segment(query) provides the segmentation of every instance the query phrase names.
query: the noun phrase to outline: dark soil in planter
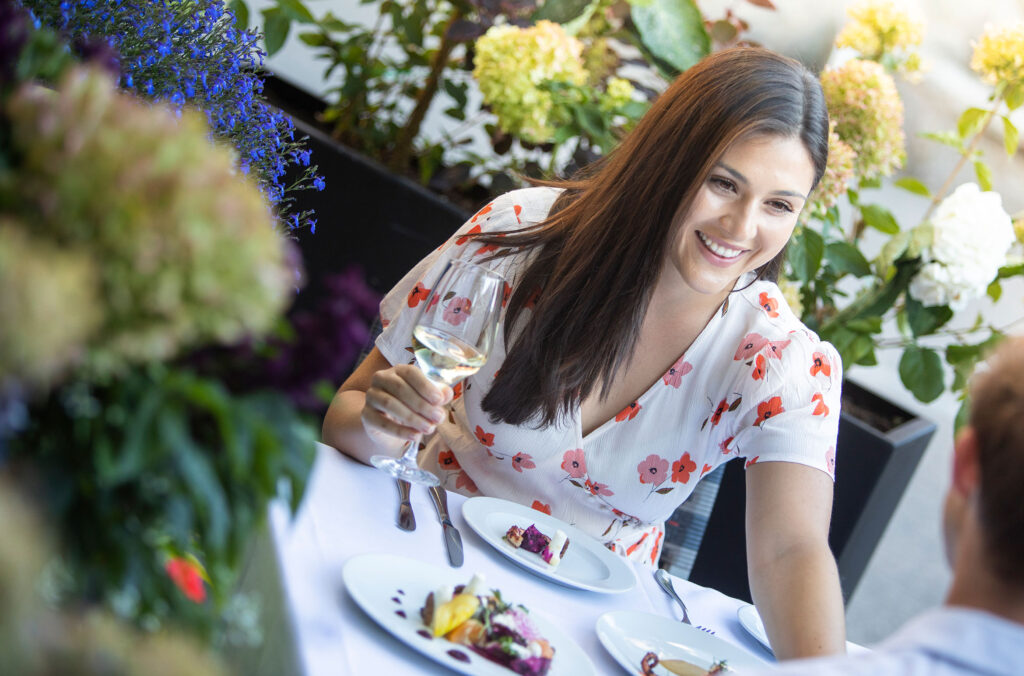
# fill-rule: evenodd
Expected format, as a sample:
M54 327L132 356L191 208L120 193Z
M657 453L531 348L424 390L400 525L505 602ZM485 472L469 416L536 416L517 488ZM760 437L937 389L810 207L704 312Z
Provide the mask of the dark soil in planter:
M911 417L906 411L864 389L843 387L841 408L845 413L864 422L882 433L886 433L909 421Z

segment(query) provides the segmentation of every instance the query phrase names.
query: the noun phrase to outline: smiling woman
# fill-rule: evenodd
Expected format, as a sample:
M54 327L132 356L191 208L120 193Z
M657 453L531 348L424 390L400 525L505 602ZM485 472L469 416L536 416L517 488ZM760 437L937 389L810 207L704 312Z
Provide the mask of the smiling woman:
M819 81L796 62L763 49L743 48L714 53L678 78L616 150L575 179L512 192L485 206L444 244L410 271L381 303L383 331L372 353L338 391L324 422L324 440L364 462L385 438L424 439L420 461L454 491L515 501L569 522L624 557L653 568L659 562L666 520L705 474L734 457L745 457L748 484L747 515L750 582L777 655L790 657L842 651L844 643L841 599L835 565L827 544L841 375L839 356L794 317L774 282L784 249L807 197L825 171L828 121ZM455 259L473 259L505 277L504 334L485 365L456 392L433 384L408 362L416 308L448 262Z

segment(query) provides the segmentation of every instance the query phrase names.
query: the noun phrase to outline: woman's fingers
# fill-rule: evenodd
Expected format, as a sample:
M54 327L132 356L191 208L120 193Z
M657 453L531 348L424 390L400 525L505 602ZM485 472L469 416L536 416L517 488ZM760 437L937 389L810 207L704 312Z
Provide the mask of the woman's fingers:
M364 424L404 438L411 438L419 434L430 434L445 415L442 405L451 399L451 388L435 386L416 366L400 365L376 373L366 394L366 406L363 412Z

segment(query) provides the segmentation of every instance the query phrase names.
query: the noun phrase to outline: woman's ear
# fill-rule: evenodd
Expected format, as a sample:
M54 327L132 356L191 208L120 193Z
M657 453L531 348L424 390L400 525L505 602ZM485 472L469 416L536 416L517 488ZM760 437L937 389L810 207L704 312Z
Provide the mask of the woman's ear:
M965 498L969 497L977 490L980 480L980 468L979 445L975 429L968 425L963 428L955 440L952 473L952 484L951 489Z

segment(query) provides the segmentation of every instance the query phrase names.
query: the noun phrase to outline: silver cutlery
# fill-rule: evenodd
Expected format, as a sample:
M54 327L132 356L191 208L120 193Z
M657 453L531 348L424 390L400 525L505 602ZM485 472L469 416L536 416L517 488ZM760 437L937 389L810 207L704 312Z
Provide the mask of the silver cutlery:
M657 569L654 574L655 579L664 592L677 602L681 609L683 617L681 621L686 624L691 624L685 604L676 591L668 574L664 569Z
M396 483L398 488L400 499L397 524L400 529L407 531L414 531L416 527L414 514L409 500L410 494L410 482L403 480L397 480Z
M454 567L462 567L464 560L463 548L460 534L456 527L451 522L447 507L446 489L438 486L430 486L429 490L443 527L444 538L450 564Z

